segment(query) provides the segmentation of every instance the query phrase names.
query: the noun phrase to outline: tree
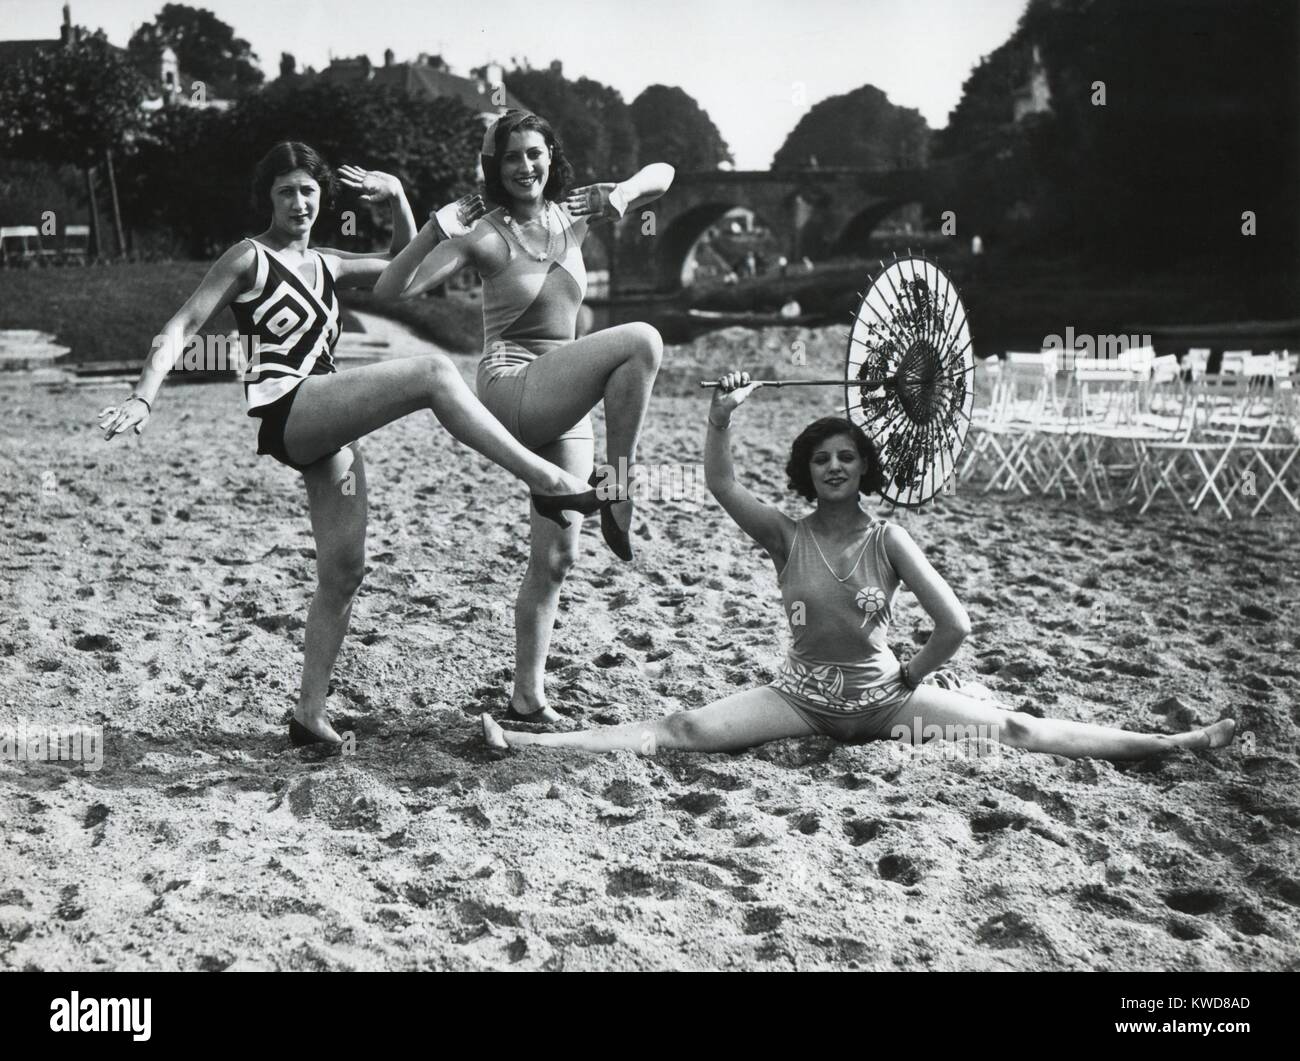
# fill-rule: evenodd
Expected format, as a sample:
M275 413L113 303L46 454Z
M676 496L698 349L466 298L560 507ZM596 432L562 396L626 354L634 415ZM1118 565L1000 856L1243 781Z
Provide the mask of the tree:
M297 73L296 68L296 58L290 53L282 52L279 65L279 77L286 80L295 77Z
M137 71L110 45L101 30L91 35L79 27L69 45L38 51L30 60L6 71L0 81L0 142L16 157L27 157L53 164L74 164L84 172L97 245L101 243L94 185L94 167L103 160L112 194L114 227L119 253L125 250L112 153L115 148L130 142L142 126L141 105L149 88Z
M1031 0L1011 38L974 68L935 148L950 189L943 200L982 231L1019 211L1024 241L1080 250L1096 261L1159 264L1179 254L1258 254L1293 262L1300 229L1294 189L1300 184L1300 73L1294 57L1300 49L1300 18L1289 0L1239 0L1228 19L1212 0L1170 0L1155 6L1116 0ZM1015 122L1014 97L1027 80L1036 46L1050 86L1051 112ZM1244 210L1272 219L1256 240L1242 241L1241 224Z
M713 122L695 100L679 87L656 84L647 87L632 103L631 111L641 149L640 158L642 164L659 161L666 162L682 170L715 170L721 162L734 162L728 146Z
M234 29L206 9L198 9L181 4L167 3L152 22L145 23L132 35L127 49L139 69L149 72L156 70L163 46L170 46L176 54L179 67L189 77L204 83L211 95L218 98L235 98L262 84L263 76L249 42L235 36Z
M792 169L807 166L811 157L815 157L819 165L888 169L924 168L928 161L930 130L918 111L893 105L882 91L868 84L855 90L820 101L802 117L774 157L773 169Z
M264 153L281 140L302 140L313 146L334 166L350 163L394 173L404 184L418 218L473 187L483 128L475 115L457 99L418 100L393 87L304 84L296 80L275 82L224 112L186 108L163 108L153 118L127 175L127 208L137 222L165 227L181 235L194 257L208 256L249 232L261 230L268 221L268 204L251 205L248 192L253 166ZM313 238L356 250L375 246L389 235L387 211L344 195L322 213ZM352 212L337 226L343 210Z

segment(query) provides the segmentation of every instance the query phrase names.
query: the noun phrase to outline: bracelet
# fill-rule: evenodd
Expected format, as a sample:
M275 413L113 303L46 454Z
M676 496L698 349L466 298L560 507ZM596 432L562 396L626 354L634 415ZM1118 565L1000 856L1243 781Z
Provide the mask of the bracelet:
M707 419L709 424L719 431L724 431L729 430L730 424L730 419L724 424L717 424L710 415Z
M432 228L435 235L435 245L449 238L438 221L436 211L430 215L430 220L432 224Z
M907 663L900 664L900 675L899 679L901 684L910 691L915 691L918 686L911 678L909 668Z
M152 407L150 402L141 395L133 393L126 401L137 400L143 402L150 413L152 412Z

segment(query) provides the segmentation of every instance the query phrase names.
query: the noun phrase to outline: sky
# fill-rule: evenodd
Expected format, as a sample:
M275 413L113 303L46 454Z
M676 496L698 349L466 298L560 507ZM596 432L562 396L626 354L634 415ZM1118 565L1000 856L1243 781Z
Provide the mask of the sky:
M738 169L764 169L803 113L820 100L872 83L895 103L919 110L932 128L943 128L972 67L1009 37L1026 0L667 0L613 4L602 0L485 0L479 3L437 3L430 0L380 0L372 7L345 0L196 0L190 6L207 7L251 43L268 78L276 77L281 51L291 52L303 66L324 67L331 58L367 54L377 65L390 47L399 61L413 60L419 53L441 54L456 74L495 60L507 69L524 57L536 68L561 59L566 77L586 76L616 88L629 103L651 83L680 86L706 110L733 151ZM155 17L165 0L71 0L73 22L105 31L112 42L124 46L135 27ZM62 19L61 0L0 0L0 39L55 38Z

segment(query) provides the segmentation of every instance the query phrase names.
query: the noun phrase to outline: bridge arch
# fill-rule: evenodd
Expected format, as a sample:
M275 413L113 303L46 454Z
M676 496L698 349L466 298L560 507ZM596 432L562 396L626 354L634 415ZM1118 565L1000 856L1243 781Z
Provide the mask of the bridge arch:
M884 221L892 215L910 207L919 214L920 200L888 199L874 203L851 216L831 242L829 252L832 257L866 252L871 237Z
M671 218L666 229L659 233L657 253L659 275L670 279L674 287L678 286L687 258L702 235L728 213L737 209L747 210L761 223L771 229L774 223L762 209L756 209L754 204L739 200L716 198L694 205Z

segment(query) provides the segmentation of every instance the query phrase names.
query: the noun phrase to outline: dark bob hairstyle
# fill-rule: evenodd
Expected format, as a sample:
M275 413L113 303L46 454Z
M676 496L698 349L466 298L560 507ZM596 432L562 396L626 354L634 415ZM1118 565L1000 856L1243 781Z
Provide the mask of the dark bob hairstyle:
M813 483L810 468L812 456L817 447L826 440L837 435L849 435L865 465L859 488L863 495L876 494L884 483L883 467L875 447L860 428L848 420L840 417L824 417L813 422L801 432L792 444L786 471L790 488L808 501L815 501L817 496Z
M551 153L551 163L543 193L545 199L554 202L562 198L574 172L549 122L535 114L518 110L510 110L500 117L485 138L484 148L491 146L491 152L484 150L481 156L486 198L498 206L508 206L513 199L505 188L501 176L501 161L512 133L532 130L540 133Z
M255 168L252 183L252 203L254 210L260 213L268 207L271 188L278 177L299 169L304 170L320 185L321 193L320 209L322 213L335 192L335 178L331 168L318 152L303 142L285 141L277 144L262 158Z

